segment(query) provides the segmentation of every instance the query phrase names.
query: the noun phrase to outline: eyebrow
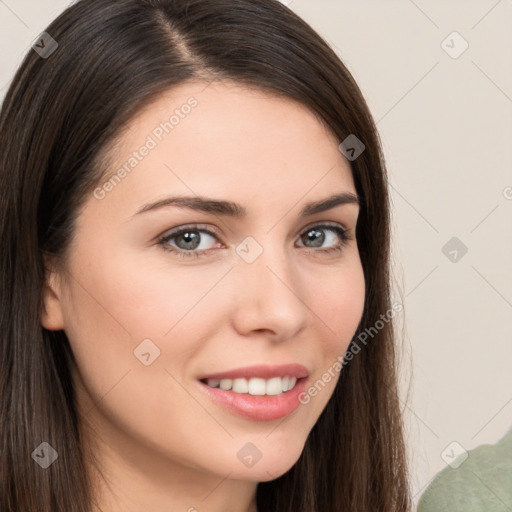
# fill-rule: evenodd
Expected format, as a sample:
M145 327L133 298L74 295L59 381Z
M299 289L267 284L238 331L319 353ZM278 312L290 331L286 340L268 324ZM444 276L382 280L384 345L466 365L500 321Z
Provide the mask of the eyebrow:
M223 200L218 200L210 198L197 196L173 196L151 203L145 205L137 211L137 215L165 207L172 206L225 216L236 218L244 218L247 214L247 210L239 204L231 201ZM326 211L340 205L349 204L354 204L361 205L358 196L350 192L343 192L328 197L321 200L308 203L301 209L299 216L302 218Z

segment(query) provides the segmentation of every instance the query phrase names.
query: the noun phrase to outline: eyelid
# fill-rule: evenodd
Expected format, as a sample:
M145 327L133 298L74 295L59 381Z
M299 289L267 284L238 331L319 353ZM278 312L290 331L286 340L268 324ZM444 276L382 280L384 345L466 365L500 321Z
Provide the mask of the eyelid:
M341 222L329 221L323 221L319 220L321 221L316 221L309 224L302 228L301 229L298 233L298 235L309 229L322 226L325 227L333 227L337 228L341 227L344 231L349 231L349 228Z
M187 230L204 231L209 231L220 237L222 235L219 229L211 225L207 224L195 223L185 224L167 230L157 237L157 239L167 238L172 235L173 236Z

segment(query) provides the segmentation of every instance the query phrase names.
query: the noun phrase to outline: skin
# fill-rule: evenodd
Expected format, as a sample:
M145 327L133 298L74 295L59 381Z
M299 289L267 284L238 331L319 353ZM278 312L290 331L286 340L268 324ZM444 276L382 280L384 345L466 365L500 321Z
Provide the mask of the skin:
M339 373L306 405L301 405L285 419L258 422L233 414L209 399L200 389L199 376L254 364L302 363L310 370L309 383L315 383L346 349L360 322L364 305L364 277L354 233L360 206L347 203L303 219L298 216L303 205L341 191L356 194L349 163L338 149L339 142L309 109L297 103L227 81L220 83L189 82L167 92L132 118L113 156L120 167L162 121L194 95L199 104L103 199L90 196L78 216L75 235L64 262L49 267L41 324L47 329L65 329L77 362L73 374L85 443L94 455L106 478L93 477L98 506L105 512L150 510L154 512L255 512L256 483L275 479L291 468L301 454L306 438L332 395ZM171 195L196 195L238 202L248 210L247 218L233 218L171 206L136 215L138 208ZM200 232L199 258L182 258L158 245L157 237L194 222L214 232L217 237ZM321 252L342 243L339 235L327 228L321 232L326 238L319 247L306 240L308 231L322 222L345 227L350 238L339 252ZM240 257L235 248L250 235L264 250L251 264ZM148 337L160 349L160 356L146 367L133 352ZM250 441L263 455L251 468L241 463L236 453ZM186 252L186 242L175 238L166 244Z

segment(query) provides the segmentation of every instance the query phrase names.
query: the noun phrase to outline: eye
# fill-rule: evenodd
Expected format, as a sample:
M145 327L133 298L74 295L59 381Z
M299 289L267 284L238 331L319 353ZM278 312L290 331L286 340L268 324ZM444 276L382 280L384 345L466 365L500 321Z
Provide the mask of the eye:
M349 230L338 225L321 224L309 228L301 235L300 240L304 243L311 243L310 247L317 248L322 246L326 241L329 242L330 247L315 252L326 253L330 253L334 251L340 251L344 248L348 241L353 238L349 235ZM330 232L330 235L326 237L325 232ZM337 237L340 241L336 243L336 239ZM331 242L335 242L333 246Z
M182 257L199 257L204 252L210 248L206 242L197 252L196 250L202 243L204 238L218 239L217 235L213 232L209 230L200 228L200 226L192 225L193 226L184 227L165 235L158 240L158 242L164 250L172 252ZM174 245L169 244L173 240L175 240Z
M209 249L219 246L219 236L214 232L197 225L192 225L183 227L166 234L159 238L157 243L165 250L176 254L181 257L186 258L191 257L195 258L204 256ZM302 233L299 239L302 243L301 247L311 248L316 253L328 253L341 251L347 243L352 238L349 234L349 230L338 225L320 224L311 227ZM320 248L327 242L330 247L324 248Z

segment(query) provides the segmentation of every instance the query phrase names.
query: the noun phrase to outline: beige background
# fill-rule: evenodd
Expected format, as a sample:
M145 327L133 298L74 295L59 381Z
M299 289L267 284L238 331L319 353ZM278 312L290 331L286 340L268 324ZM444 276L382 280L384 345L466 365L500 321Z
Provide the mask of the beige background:
M405 374L412 373L410 393L405 406L412 466L413 493L416 501L435 473L446 466L455 441L465 449L497 441L512 424L512 187L512 142L512 0L445 1L439 0L293 0L286 3L330 42L356 78L378 124L390 172L396 233L394 256L398 286L403 289L405 312ZM54 0L0 0L0 99L4 94L15 70L35 38L69 2ZM465 255L455 245L442 252L442 247L454 236L469 249ZM465 40L469 46L459 57Z

